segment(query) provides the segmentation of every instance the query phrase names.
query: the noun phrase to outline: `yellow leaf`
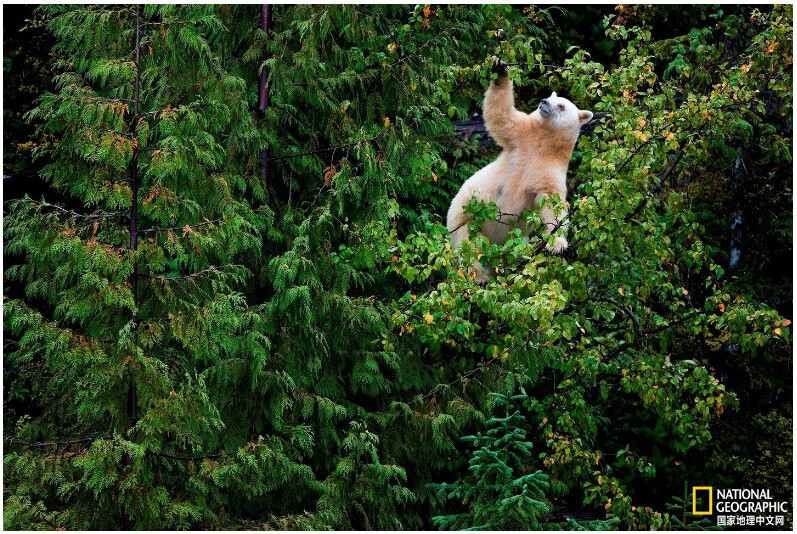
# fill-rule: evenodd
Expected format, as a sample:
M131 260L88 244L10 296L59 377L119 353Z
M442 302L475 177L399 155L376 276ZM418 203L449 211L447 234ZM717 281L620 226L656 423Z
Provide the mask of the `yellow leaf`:
M624 289L622 286L618 288L618 293L622 296L624 296Z
M389 118L390 117L385 117L383 123L386 128L390 126L391 122Z
M432 324L434 321L434 317L430 314L426 313L428 314L424 314L424 319L426 320L427 324Z
M776 335L780 336L782 333L782 332L781 328L776 328L773 330Z
M602 475L599 475L597 480L599 485L602 485L603 481Z

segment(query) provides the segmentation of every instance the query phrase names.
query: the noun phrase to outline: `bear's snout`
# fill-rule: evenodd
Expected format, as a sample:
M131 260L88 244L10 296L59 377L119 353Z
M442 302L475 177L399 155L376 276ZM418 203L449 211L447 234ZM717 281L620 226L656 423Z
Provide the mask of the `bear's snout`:
M540 103L539 108L540 112L544 115L548 115L552 114L553 110L552 106L549 101L548 99L542 99Z

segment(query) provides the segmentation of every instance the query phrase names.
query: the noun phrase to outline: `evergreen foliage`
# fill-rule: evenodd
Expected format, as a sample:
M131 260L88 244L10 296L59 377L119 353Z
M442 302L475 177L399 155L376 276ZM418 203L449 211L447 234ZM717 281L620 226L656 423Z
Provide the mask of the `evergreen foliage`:
M546 494L550 486L547 476L539 470L522 474L532 455L532 444L527 440L527 432L522 428L526 419L513 404L529 398L524 394L510 396L494 393L496 406L505 410L505 417L493 417L486 422L486 433L461 438L474 448L469 464L470 474L464 479L452 484L441 483L438 487L440 497L459 501L469 511L452 515L432 517L432 523L443 530L539 530L543 525L542 520L551 510ZM566 527L578 529L579 523L571 521ZM605 521L603 525L590 524L589 527L608 526Z
M25 443L53 443L6 453L6 482L20 488L18 498L39 506L64 500L70 503L55 523L77 528L117 528L122 520L137 528L186 528L200 521L216 521L221 507L246 507L273 498L277 502L289 501L314 483L312 473L296 461L308 452L309 436L304 428L280 424L279 394L288 387L281 370L266 363L270 341L263 335L263 310L248 305L240 292L261 252L259 232L272 215L262 203L257 209L250 200L264 197L259 182L253 179L248 155L257 148L257 133L246 103L246 86L217 61L226 44L216 37L222 30L217 7L156 6L54 6L46 8L53 33L60 39L54 52L59 58L58 93L45 94L31 116L43 120L50 161L41 171L60 191L74 199L75 210L28 197L13 203L4 227L11 252L25 257L26 263L8 268L6 278L26 283L25 299L5 303L6 326L19 340L17 349L7 355L6 365L22 368L20 379L43 409L40 417L21 421L14 438ZM40 484L35 466L58 468L58 476ZM227 502L228 496L245 490L247 497ZM84 440L76 444L58 443L75 436Z
M65 201L26 197L9 202L4 223L6 251L19 261L5 270L5 529L172 529L669 528L702 526L664 508L686 480L706 485L754 464L717 422L778 406L773 441L787 434L792 411L776 392L790 388L791 332L780 297L791 278L771 286L754 267L765 258L753 250L733 269L724 233L745 197L755 202L744 218L770 251L791 245L791 184L791 6L763 10L696 8L700 24L677 35L656 36L648 23L662 7L627 7L601 23L603 63L579 47L554 57L548 36L564 35L559 11L507 6L275 6L266 31L260 27L260 6L169 5L165 6L42 6L55 39L56 90L44 93L28 118L41 124L37 151L45 178ZM495 57L510 63L520 108L528 112L553 89L582 107L610 114L579 142L569 176L570 250L562 257L549 255L538 233L498 246L474 235L472 248L453 250L441 220L460 183L496 155L453 127L479 107ZM595 521L559 520L561 502L576 503L595 515ZM482 287L471 279L475 260L492 264L498 275ZM474 203L468 208L479 221L497 217L496 206ZM268 106L257 112L259 75L267 67ZM760 188L739 173L741 166L756 174ZM539 226L538 212L523 213L531 228Z
M673 497L673 502L665 505L670 512L670 518L672 526L675 530L705 531L708 530L722 530L723 526L715 526L712 520L704 516L695 516L692 512L692 497L689 493L689 488L685 483L683 497Z
M442 529L453 530L513 530L524 529L537 530L540 526L540 517L551 511L545 495L549 488L548 477L539 470L523 475L524 465L531 457L532 444L526 440L526 431L521 428L525 419L518 410L508 413L515 408L511 402L526 399L525 395L506 396L494 393L498 407L504 406L506 413L504 417L494 417L485 422L486 433L461 438L474 448L469 464L470 476L453 484L442 483L439 487L439 495L460 501L469 511L461 514L433 517L433 523Z

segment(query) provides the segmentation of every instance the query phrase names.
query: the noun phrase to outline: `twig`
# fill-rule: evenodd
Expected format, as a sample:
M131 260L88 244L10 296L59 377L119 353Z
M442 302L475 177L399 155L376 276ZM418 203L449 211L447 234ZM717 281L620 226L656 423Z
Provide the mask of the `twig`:
M149 451L152 455L171 459L185 461L194 461L208 459L219 458L223 454L219 453L203 456L197 456L191 457L175 455L170 454L161 452L157 452Z
M156 280L183 280L198 277L209 278L206 274L213 272L220 272L222 268L231 267L242 267L242 265L234 264L228 264L226 265L210 267L194 273L178 276L167 276L144 274L139 273L138 276Z
M488 221L483 222L495 222L509 226L511 226L513 223L504 222L501 220L505 215L515 217L520 221L521 215L510 213L506 213L502 212L499 207L499 213L497 219L492 219ZM451 234L466 225L472 221L466 221L458 226L452 230L448 231L450 235Z
M471 376L485 367L490 365L498 359L498 356L494 356L491 360L481 364L475 368L458 377L457 379L451 382L444 386L439 387L420 398L422 401L434 396L438 393L444 389L449 388L453 386L459 382Z
M121 212L111 212L87 214L82 214L62 207L56 204L52 204L45 201L39 201L29 198L27 199L21 199L20 202L24 202L32 204L42 208L52 208L62 213L68 214L71 217L77 219L87 219L91 221L107 218L129 218L129 214Z
M192 225L187 225L176 227L150 228L148 229L138 230L138 234L153 232L176 231L183 230L187 228L192 229L206 225L211 224L222 221L224 219L222 218L212 220L203 222Z
M68 446L73 444L91 442L101 440L106 440L113 439L113 436L107 435L104 436L80 438L69 440L65 440L49 442L29 442L16 438L11 438L10 442L22 444L28 447L28 448L57 446L64 445Z
M587 300L592 300L598 302L606 302L612 304L622 310L632 321L634 330L635 338L638 337L644 333L639 326L639 322L637 318L629 306L619 303L615 299L604 297L595 297Z

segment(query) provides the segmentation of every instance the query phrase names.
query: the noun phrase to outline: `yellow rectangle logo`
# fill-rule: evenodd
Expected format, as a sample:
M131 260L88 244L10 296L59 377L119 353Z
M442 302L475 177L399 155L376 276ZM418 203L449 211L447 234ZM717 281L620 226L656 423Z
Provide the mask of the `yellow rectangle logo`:
M692 515L709 515L713 514L713 487L699 486L693 487L692 504Z

